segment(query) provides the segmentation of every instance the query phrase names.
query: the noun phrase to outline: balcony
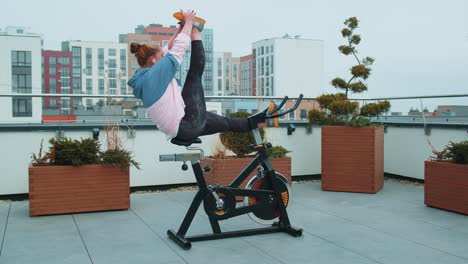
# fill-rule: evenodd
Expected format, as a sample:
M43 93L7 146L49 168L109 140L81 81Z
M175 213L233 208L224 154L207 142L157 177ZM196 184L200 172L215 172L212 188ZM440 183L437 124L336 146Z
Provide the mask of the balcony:
M445 117L441 120L420 116L414 118L380 117L374 121L385 125L385 167L386 179L383 189L376 194L365 194L322 191L320 187L321 157L321 127L308 127L306 121L287 117L280 121L280 128L266 127L266 138L274 145L281 145L291 151L293 183L293 200L289 212L291 224L304 229L303 237L295 238L281 233L194 243L190 251L183 251L166 236L167 229L177 229L194 195L194 178L192 172L180 170L181 163L159 162L158 155L185 152L184 148L170 144L148 119L144 118L137 105L133 108L140 118L134 119L127 116L115 116L116 111L101 106L102 114L77 118L76 123L47 123L3 122L0 126L0 145L4 151L0 162L3 172L0 181L0 215L0 263L198 263L215 262L240 263L468 263L468 216L424 206L424 161L432 155L427 139L439 150L450 141L468 140L468 117ZM132 152L141 164L141 171L131 168L130 177L132 189L131 210L36 217L29 217L29 201L24 199L28 189L27 170L31 154L38 151L41 140L60 135L75 138L92 137L97 127L99 140L105 142L105 122L110 120L120 125L120 134L125 147ZM230 98L213 98L207 104L219 113L238 108L249 109L244 102L230 102ZM223 230L235 230L241 228L252 228L258 226L245 215L224 221L221 225ZM188 234L211 232L207 216L200 209ZM219 143L218 135L202 137L205 155L210 155ZM296 131L288 135L288 124L295 124ZM158 191L144 192L141 186L151 186ZM167 187L189 186L162 191ZM272 98L264 98L259 105Z

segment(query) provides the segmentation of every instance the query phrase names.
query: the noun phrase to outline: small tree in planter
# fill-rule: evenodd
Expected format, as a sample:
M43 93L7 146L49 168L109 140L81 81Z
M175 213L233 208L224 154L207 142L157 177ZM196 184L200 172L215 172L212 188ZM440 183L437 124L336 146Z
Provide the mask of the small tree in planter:
M124 209L128 209L130 205L129 166L132 165L139 169L138 163L131 156L129 151L117 148L100 151L100 143L93 139L73 140L69 138L57 139L53 138L49 141L51 145L48 152L42 153L42 142L38 155L33 154L33 160L29 170L29 203L31 216L55 214Z
M425 162L425 204L429 206L444 209L461 213L468 214L468 141L450 142L442 151L438 151L429 143L435 156Z
M203 166L210 165L211 170L205 173L205 177L207 184L216 184L225 185L229 184L252 159L252 157L248 155L253 152L250 146L254 144L255 142L251 133L249 132L242 133L238 132L224 132L220 134L220 140L225 149L229 150L236 154L236 156L226 156L223 158L219 159L211 157L205 158L202 162ZM286 156L287 150L280 146L275 146L267 150L267 153L276 171L286 177L291 182L291 158ZM245 118L251 115L246 112L237 112L230 114L230 117L235 118ZM261 137L264 138L265 132L263 128L260 128ZM225 155L217 155L221 157ZM252 174L249 178L254 175Z
M322 126L322 190L345 191L374 193L381 189L383 185L383 128L372 127L369 117L378 115L389 110L390 104L387 100L375 103L370 103L358 109L358 103L350 101L348 97L349 93L362 93L368 89L366 82L371 73L371 67L375 59L368 57L361 59L357 56L358 52L356 47L361 41L360 35L356 35L354 31L358 28L359 22L355 16L345 20L346 27L341 30L341 35L346 39L347 43L338 47L339 51L346 56L352 55L358 63L350 68L351 77L346 80L340 77L334 78L331 82L332 86L344 92L334 94L325 94L318 97L317 101L323 111L313 110L309 111L308 118L311 124L326 125L334 126Z

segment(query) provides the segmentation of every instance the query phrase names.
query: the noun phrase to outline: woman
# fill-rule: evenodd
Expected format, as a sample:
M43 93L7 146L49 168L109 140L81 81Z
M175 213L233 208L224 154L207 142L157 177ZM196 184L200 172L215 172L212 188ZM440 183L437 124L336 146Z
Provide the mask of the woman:
M167 46L163 48L131 43L131 52L135 54L136 59L141 67L127 83L133 88L133 94L142 101L152 119L161 131L166 134L168 139L176 138L185 141L191 141L199 136L228 131L241 132L246 132L250 130L249 124L246 118L227 118L206 111L202 79L205 62L205 55L201 37L202 24L195 20L197 14L192 10L183 13L184 19L177 30L171 38ZM190 42L191 49L190 67L182 90L174 77Z

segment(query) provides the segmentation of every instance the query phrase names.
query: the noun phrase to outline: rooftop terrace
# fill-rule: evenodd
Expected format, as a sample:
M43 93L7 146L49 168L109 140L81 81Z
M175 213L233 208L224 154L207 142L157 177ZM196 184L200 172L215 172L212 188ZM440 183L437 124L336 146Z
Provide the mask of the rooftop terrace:
M98 264L111 263L322 263L445 263L468 263L468 220L467 216L428 207L423 204L423 185L419 183L403 182L387 179L384 188L377 194L342 193L321 191L319 181L293 183L293 203L289 210L291 220L293 225L304 229L303 237L296 238L280 233L202 242L194 242L191 250L183 250L166 236L166 230L178 227L194 195L194 191L183 191L137 194L131 194L131 209L127 211L118 211L35 217L29 217L28 201L0 201L0 263L48 263L75 263L79 264L90 263ZM222 222L223 231L256 226L246 215ZM211 231L207 216L199 212L188 234L194 234Z

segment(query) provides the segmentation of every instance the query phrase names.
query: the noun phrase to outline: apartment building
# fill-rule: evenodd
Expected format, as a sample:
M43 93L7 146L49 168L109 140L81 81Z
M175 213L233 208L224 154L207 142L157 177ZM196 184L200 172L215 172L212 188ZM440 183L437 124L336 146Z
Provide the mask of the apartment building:
M45 94L68 94L71 92L72 82L72 53L67 51L62 51L42 50L42 92ZM73 105L73 98L69 97L45 97L42 99L43 103L43 109L57 109L60 115L68 115L73 114L73 108L70 106Z
M38 94L42 92L41 85L41 57L42 39L41 35L28 32L27 28L17 27L8 27L4 30L0 30L0 66L0 93L5 94ZM42 100L38 97L0 97L0 122L18 123L29 122L27 123L41 122L42 110Z
M128 51L127 44L123 43L103 42L77 41L66 41L62 43L62 51L67 51L72 53L72 86L69 93L78 94L119 95L123 95L127 94L128 66ZM89 109L98 102L105 99L79 98L78 96L73 102L72 107L77 107L81 105Z

